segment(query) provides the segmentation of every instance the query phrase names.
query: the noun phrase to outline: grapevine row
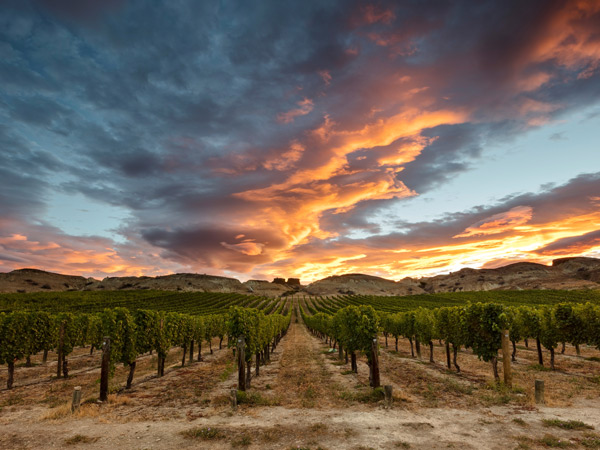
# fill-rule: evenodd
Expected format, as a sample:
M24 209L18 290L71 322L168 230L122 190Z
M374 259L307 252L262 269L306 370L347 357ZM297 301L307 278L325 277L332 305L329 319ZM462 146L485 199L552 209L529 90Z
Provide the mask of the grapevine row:
M258 296L229 293L156 291L144 290L142 291L81 291L55 292L21 293L0 294L0 312L9 312L19 310L46 311L53 313L64 312L84 312L89 313L100 312L107 308L124 307L131 310L142 309L177 312L198 315L204 315L224 313L233 305L240 306L266 308L276 300Z
M103 346L104 337L110 337L110 364L112 369L118 363L129 366L130 371L126 388L131 386L135 370L137 356L156 350L158 357L158 376L164 375L165 359L171 347L178 346L184 349L182 364L184 366L188 350L191 361L194 355L194 343L198 346L197 360L201 360L202 342L207 341L212 350L212 338L219 337L221 346L226 334L230 342L238 337L240 328L238 319L241 311L255 319L243 330L254 353L258 353L285 330L289 324L290 317L278 314L266 315L260 310L238 307L234 307L227 313L202 316L170 312L140 309L132 312L125 308L106 309L99 313L76 313L64 312L55 315L44 311L15 311L8 313L0 313L0 364L8 364L7 389L13 387L15 361L28 358L33 355L43 351L45 363L49 351L55 350L58 355L57 377L68 377L68 356L75 347L91 346L91 351Z
M370 364L372 356L370 342L382 331L387 343L388 335L396 338L396 350L399 336L409 340L413 357L415 350L421 357L421 344L429 345L430 361L433 362L433 340L445 341L447 365L451 369L450 347L452 347L453 363L458 372L457 354L461 347L471 348L476 355L485 362L491 362L495 379L499 380L497 365L502 333L507 330L513 349L511 357L514 362L516 354L516 342L531 339L536 341L539 364L543 366L542 346L550 351L550 365L553 370L555 351L560 343L571 343L579 353L579 345L586 344L600 349L600 307L591 303L580 304L564 303L539 307L525 306L507 306L495 303L476 303L459 306L430 309L420 307L410 311L396 313L378 312L370 305L351 305L340 309L332 315L321 312L312 315L302 314L304 321L313 332L339 346L340 356L344 348L353 358L352 370L356 371L355 352L360 350L366 353Z

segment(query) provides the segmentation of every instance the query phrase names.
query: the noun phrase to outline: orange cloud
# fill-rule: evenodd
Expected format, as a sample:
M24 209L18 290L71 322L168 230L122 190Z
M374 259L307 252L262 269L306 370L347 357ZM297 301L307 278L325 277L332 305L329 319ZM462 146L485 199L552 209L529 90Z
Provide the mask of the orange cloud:
M224 242L219 243L224 247L233 250L246 255L253 256L259 255L263 252L264 245L260 243L252 242L251 239L243 242L235 244L229 244Z
M560 219L537 223L532 220L532 207L520 206L490 217L466 229L464 233L471 240L458 243L429 246L419 243L394 246L392 242L384 245L371 246L368 241L347 241L327 251L316 250L299 252L292 248L284 252L286 260L270 269L266 267L263 273L276 277L277 273L287 273L299 277L307 282L335 274L352 273L367 273L397 280L406 276L431 276L458 270L465 267L479 268L492 265L495 260L505 264L518 261L529 261L548 264L557 256L600 256L600 212L594 211L586 213L580 210ZM500 238L492 236L501 232L505 234Z
M454 238L488 235L502 233L513 229L530 221L534 210L528 206L518 206L506 212L494 215L468 227L463 233L454 236Z
M295 119L297 117L309 114L313 109L314 106L313 101L307 98L305 98L297 103L299 107L291 110L284 113L280 113L276 116L278 121L285 124L293 122Z
M294 139L291 144L289 149L276 158L270 159L264 162L263 165L267 170L276 170L281 171L288 170L294 167L294 163L295 163L301 158L303 153L305 150L304 146Z
M27 267L68 274L76 274L101 278L108 275L119 276L157 275L178 270L182 267L174 263L166 267L158 255L152 255L142 249L133 250L129 252L109 247L109 240L98 238L76 238L64 236L54 236L46 242L40 238L30 238L24 235L17 234L7 237L0 238L0 249L4 254L5 261L15 261L9 264L3 264L5 270Z
M466 112L444 110L436 111L423 111L412 108L388 118L377 119L357 129L344 129L326 116L322 124L307 135L316 139L316 144L324 148L329 158L315 167L306 166L296 168L295 165L307 150L297 141L292 143L291 149L280 156L265 163L265 168L272 170L291 170L290 176L285 181L260 188L237 192L233 196L257 205L251 217L239 220L239 226L247 229L265 227L280 231L288 242L283 250L288 250L310 239L325 239L335 236L333 232L321 230L320 221L325 213L338 214L350 211L361 202L369 200L379 200L412 196L416 193L408 189L397 176L403 165L413 161L432 140L419 135L423 129L445 124L459 123L467 118ZM410 138L411 143L400 145L396 150L381 157L378 161L380 168L365 169L358 171L349 170L348 155L358 150L367 151L376 147L386 146L403 137ZM274 263L285 258L285 253L270 253Z
M565 7L551 19L541 36L533 48L531 56L535 61L546 61L553 60L570 69L579 69L581 78L589 77L597 69L600 58L600 41L597 37L598 29L585 20L600 12L600 3L596 0L576 0L569 2L565 2Z

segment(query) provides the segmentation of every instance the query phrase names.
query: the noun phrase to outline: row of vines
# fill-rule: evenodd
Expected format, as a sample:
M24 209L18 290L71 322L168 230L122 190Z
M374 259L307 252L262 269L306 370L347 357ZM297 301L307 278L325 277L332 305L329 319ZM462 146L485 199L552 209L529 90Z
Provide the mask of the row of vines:
M558 345L567 343L572 344L578 352L581 345L586 344L600 349L600 306L592 304L562 303L538 307L526 306L507 306L495 303L470 303L464 306L442 307L430 309L420 307L410 311L391 313L376 310L370 305L350 305L337 310L334 315L321 312L310 315L302 313L305 323L314 333L331 340L334 346L338 344L340 355L343 349L352 356L352 370L356 371L355 352L362 351L367 355L369 366L374 357L371 342L377 338L378 333L383 333L387 342L388 337L395 337L397 349L399 337L408 339L413 357L415 351L421 357L421 344L429 345L430 362L434 361L434 340L444 341L448 368L453 364L459 373L460 367L457 361L457 355L461 347L472 349L474 354L486 362L491 362L495 379L499 381L498 368L498 351L501 347L502 334L508 331L508 337L512 343L512 361L516 360L516 342L532 340L536 342L539 364L543 366L542 346L550 351L550 366L554 370L554 356ZM451 347L453 356L451 361Z
M68 376L68 357L76 347L90 346L91 352L104 346L106 337L110 338L110 365L112 373L116 364L125 364L130 370L126 388L131 386L138 356L155 351L158 357L158 376L163 376L166 356L172 347L183 347L183 366L189 351L190 362L194 357L194 344L198 347L197 359L201 360L203 341L209 344L212 354L212 339L218 337L220 348L226 335L230 346L243 333L254 354L260 353L271 342L280 337L289 324L290 314L266 314L261 310L236 306L225 313L200 316L180 313L140 309L133 311L123 308L106 309L98 313L84 313L78 314L67 312L55 314L43 311L15 311L8 313L0 313L0 363L8 366L7 389L13 388L15 362L21 360L30 361L30 356L43 352L43 363L47 361L48 352L53 351L57 353L57 378ZM244 319L242 328L240 318L252 317L251 321Z
M47 311L52 313L65 312L89 313L100 312L107 308L123 307L132 310L140 309L176 312L195 315L207 315L225 313L232 306L238 306L258 308L270 312L282 305L279 299L236 293L156 291L148 290L124 290L122 291L77 291L55 292L19 293L0 293L0 312L6 313L19 310L40 311Z

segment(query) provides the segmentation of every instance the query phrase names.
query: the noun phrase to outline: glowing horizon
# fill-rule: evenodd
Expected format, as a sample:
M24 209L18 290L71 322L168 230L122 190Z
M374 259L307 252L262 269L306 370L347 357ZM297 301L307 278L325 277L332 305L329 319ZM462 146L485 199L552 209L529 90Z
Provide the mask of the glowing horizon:
M572 256L600 257L600 159L597 140L600 116L600 0L583 0L565 3L485 1L476 9L467 0L443 5L416 5L391 1L311 2L294 4L239 2L226 5L160 2L148 9L141 1L82 2L75 7L63 2L10 0L0 14L0 82L0 273L25 267L96 278L195 272L246 279L299 278L304 283L343 273L364 273L392 279L438 275L465 268L495 267L521 261L549 264L553 259Z

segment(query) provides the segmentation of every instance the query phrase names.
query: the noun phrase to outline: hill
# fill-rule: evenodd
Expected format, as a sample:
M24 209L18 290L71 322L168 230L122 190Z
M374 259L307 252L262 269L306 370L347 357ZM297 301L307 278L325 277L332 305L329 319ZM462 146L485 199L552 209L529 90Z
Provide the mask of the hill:
M466 268L447 274L417 279L407 278L396 281L369 275L356 273L331 276L303 286L295 282L290 284L279 278L272 282L264 280L250 280L243 283L233 278L201 274L185 273L153 277L109 277L99 280L77 276L64 275L35 269L20 269L0 274L0 292L25 292L87 290L160 290L234 293L277 296L293 291L310 295L328 295L349 294L398 296L431 293L476 291L533 289L600 289L600 259L583 257L555 259L550 266L528 262L521 262L495 268L472 269Z

